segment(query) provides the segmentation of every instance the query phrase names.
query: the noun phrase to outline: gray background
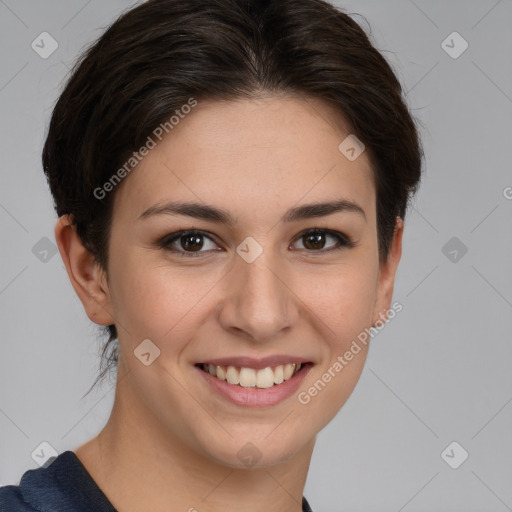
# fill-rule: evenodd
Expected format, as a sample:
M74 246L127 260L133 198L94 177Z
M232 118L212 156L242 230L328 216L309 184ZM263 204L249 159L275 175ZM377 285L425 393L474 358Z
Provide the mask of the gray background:
M512 270L512 176L510 158L512 127L512 1L361 0L339 2L350 11L362 14L370 25L374 42L393 65L406 90L408 103L421 123L426 156L425 178L406 223L403 255L396 282L394 298L403 304L403 310L374 338L367 364L355 391L336 418L319 435L305 491L315 512L348 511L512 511ZM71 286L58 253L42 256L41 248L52 247L44 237L52 241L56 217L39 160L46 126L63 79L84 45L97 38L107 25L134 2L115 0L16 0L0 0L0 74L1 143L0 233L1 237L0 298L2 353L0 360L0 485L17 483L24 470L37 467L30 454L44 440L60 451L72 449L97 434L107 420L113 400L113 381L82 398L97 374L99 341L96 326L88 320ZM47 59L41 58L30 45L43 30L58 40L59 48ZM440 44L455 30L470 44L462 55L453 59ZM457 470L446 464L460 462L460 447L443 459L441 453L455 440L470 456ZM448 41L452 52L461 48L460 40ZM364 18L354 17L367 30Z

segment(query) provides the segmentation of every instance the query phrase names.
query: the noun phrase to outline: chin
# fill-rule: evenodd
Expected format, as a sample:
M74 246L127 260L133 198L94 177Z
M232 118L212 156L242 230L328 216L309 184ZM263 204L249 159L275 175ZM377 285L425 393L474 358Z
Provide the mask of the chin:
M314 434L308 439L294 439L290 434L290 430L283 427L282 435L269 434L275 426L265 428L265 434L257 433L251 434L246 427L244 435L235 435L226 439L227 434L220 439L212 440L205 440L201 443L203 452L213 461L217 464L236 469L254 469L279 465L293 459L303 450L307 448L310 442L314 440Z

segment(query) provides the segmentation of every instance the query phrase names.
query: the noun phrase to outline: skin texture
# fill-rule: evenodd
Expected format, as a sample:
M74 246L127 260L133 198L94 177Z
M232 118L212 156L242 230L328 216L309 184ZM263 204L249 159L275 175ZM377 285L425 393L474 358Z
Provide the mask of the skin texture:
M119 512L186 510L209 511L234 510L237 505L245 511L300 511L302 496L316 434L334 417L354 389L364 366L368 347L364 347L306 406L297 400L298 393L308 389L348 349L357 335L380 319L390 309L395 273L401 254L403 223L399 218L387 262L379 266L376 217L376 198L371 167L366 152L351 163L337 148L350 132L343 131L329 107L318 100L276 96L230 102L200 102L117 188L109 252L108 279L82 245L67 216L60 217L54 234L73 286L91 320L100 325L116 324L119 332L120 358L114 408L106 425L99 435L74 451ZM314 365L296 393L272 407L248 408L229 403L199 378L194 364L207 359L229 356L260 356L284 354L308 358ZM148 207L172 200L200 202L230 211L236 222L230 227L211 221L182 216L162 215L138 219ZM279 219L290 207L345 198L361 205L366 216L346 211L284 224ZM185 229L199 229L208 233L200 257L183 257L157 245L164 236ZM312 249L302 232L314 228L330 229L348 235L357 245L336 250L337 239L326 233L324 248ZM263 253L250 265L236 253L237 246L249 235L263 248ZM161 355L147 367L132 352L146 338L159 347ZM245 468L236 453L249 441L259 448L262 456L255 467ZM186 252L178 240L172 247Z

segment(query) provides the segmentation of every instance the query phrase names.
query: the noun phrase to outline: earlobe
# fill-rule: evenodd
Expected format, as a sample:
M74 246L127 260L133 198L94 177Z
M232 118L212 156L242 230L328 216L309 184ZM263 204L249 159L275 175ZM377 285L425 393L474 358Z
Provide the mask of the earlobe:
M375 326L377 321L382 321L387 318L389 310L391 306L395 277L398 265L401 257L402 249L402 239L404 226L401 218L397 216L392 242L391 240L390 248L387 260L380 265L379 278L378 278L376 298L375 302L372 322L372 326Z
M94 257L84 246L76 231L76 227L72 224L70 214L59 217L55 227L55 238L70 281L88 316L92 321L100 325L115 324L112 312L110 296L105 273L96 262Z

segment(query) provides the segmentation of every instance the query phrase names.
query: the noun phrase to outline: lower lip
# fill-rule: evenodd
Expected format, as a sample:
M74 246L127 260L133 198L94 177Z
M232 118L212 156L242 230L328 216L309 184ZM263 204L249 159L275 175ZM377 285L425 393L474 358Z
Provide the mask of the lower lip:
M264 389L256 388L247 388L237 385L230 384L213 376L196 366L195 367L209 385L222 396L234 404L249 407L263 407L275 405L289 397L295 392L305 377L312 367L312 365L308 363L292 377L280 384L274 384L273 387Z

